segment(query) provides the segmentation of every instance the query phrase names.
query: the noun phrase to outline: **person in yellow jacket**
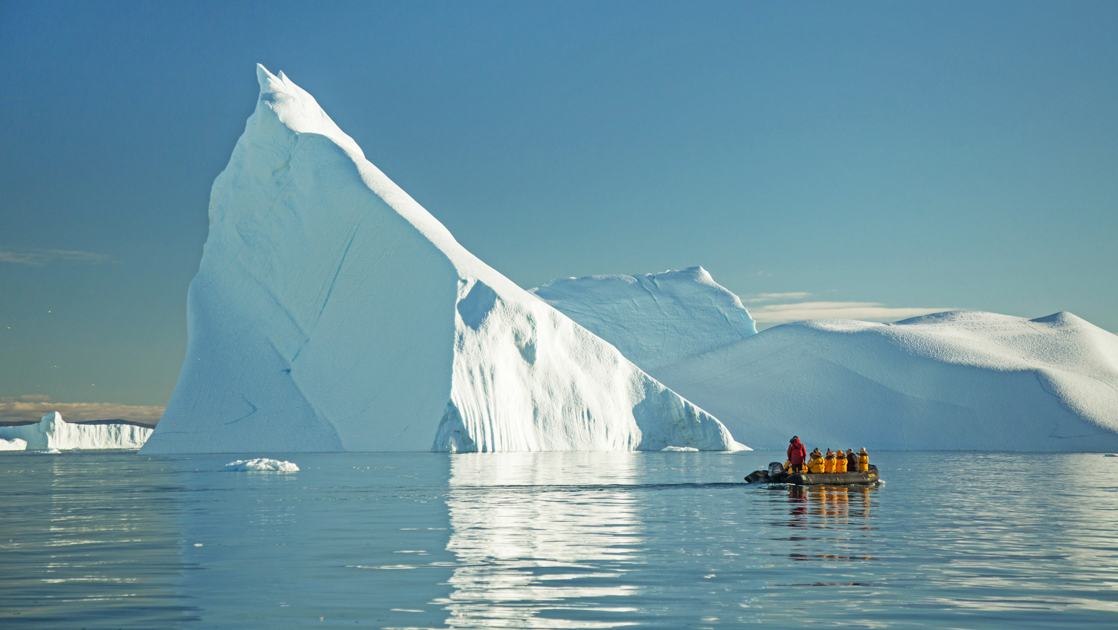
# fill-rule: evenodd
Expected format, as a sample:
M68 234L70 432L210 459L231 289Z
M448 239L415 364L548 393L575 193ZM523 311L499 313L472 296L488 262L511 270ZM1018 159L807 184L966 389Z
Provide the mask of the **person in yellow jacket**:
M833 451L830 449L828 449L824 458L824 473L835 473L835 457Z
M823 473L825 468L825 462L823 457L819 450L815 449L811 454L810 458L807 464L809 472L814 474Z
M847 472L847 460L842 450L840 449L835 452L835 467L834 472L839 473L843 473Z
M861 472L869 472L869 458L866 449L862 447L858 455L858 470Z

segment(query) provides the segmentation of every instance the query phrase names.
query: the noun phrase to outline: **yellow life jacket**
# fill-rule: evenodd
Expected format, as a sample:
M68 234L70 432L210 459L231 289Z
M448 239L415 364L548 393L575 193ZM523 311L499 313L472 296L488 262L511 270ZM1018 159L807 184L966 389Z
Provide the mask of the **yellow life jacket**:
M847 472L847 461L845 456L840 452L836 453L835 464L835 473L843 473Z
M861 472L869 472L869 459L868 454L860 454L858 457L858 470Z
M809 472L818 474L824 472L825 466L824 459L821 457L815 457L810 459L808 463Z
M825 466L824 473L835 473L835 461L833 453L828 453L825 457L824 467Z

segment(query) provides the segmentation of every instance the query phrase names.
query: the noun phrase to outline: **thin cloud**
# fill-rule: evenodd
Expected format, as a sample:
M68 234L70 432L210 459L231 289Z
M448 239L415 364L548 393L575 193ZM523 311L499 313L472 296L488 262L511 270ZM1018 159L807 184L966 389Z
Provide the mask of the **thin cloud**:
M755 303L770 302L786 300L800 300L811 296L813 294L806 292L790 292L786 293L769 293L747 294L738 297L745 303Z
M23 395L15 397L0 397L0 404L6 403L23 402L46 402L50 400L50 397L46 395L36 394L29 395Z
M34 395L0 398L0 425L20 424L38 422L43 415L55 411L59 412L65 420L73 422L108 421L120 421L151 426L156 424L164 412L165 407L127 405L115 403L64 403L50 402L48 396Z
M877 322L889 322L956 309L943 307L938 308L888 307L881 303L865 302L801 302L799 303L771 304L749 309L750 314L755 321L772 325L796 321L819 319L850 319Z
M42 266L52 262L72 262L82 264L92 264L96 265L114 262L112 258L106 255L92 252L65 250L55 250L37 249L22 251L0 251L0 263L5 263L29 266Z

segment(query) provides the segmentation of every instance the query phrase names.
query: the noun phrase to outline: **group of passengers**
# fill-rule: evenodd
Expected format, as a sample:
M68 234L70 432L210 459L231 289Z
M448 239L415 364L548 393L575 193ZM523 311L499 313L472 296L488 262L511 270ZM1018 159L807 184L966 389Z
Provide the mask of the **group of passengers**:
M809 458L806 449L797 436L793 436L787 451L788 460L784 464L785 471L789 473L808 472L813 474L824 473L869 472L869 455L864 447L856 454L853 449L848 449L845 453L840 449L833 451L827 448L826 455L822 454L818 448L814 449Z

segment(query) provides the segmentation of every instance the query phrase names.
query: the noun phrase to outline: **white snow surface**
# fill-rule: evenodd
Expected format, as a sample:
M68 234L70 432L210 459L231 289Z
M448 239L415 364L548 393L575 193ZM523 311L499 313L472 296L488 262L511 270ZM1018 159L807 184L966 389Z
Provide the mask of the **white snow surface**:
M259 66L260 97L226 169L217 177L211 193L209 235L188 298L188 352L175 392L144 453L189 452L658 450L672 444L721 451L739 447L721 422L646 375L612 346L520 288L459 245L445 227L376 168L303 89Z
M152 433L152 429L123 423L105 424L85 424L65 422L59 412L51 412L42 416L40 423L27 425L0 427L0 439L9 441L24 442L23 449L4 448L0 443L0 450L47 450L56 449L65 450L88 449L139 449Z
M243 471L248 472L299 472L298 466L291 462L265 458L256 458L248 460L236 460L225 465L223 470L237 472Z
M756 324L738 297L714 281L709 273L700 266L682 270L640 275L605 275L554 280L532 290L535 294L596 335L612 343L629 359L646 371L675 363L685 358L741 341L756 334Z
M24 451L27 447L27 442L22 439L14 438L10 440L4 439L0 439L0 451Z
M710 326L709 339L725 339L724 325L704 315L708 301L699 298L694 317L684 307L677 314L650 307L642 317L624 309L606 308L596 315L608 323L591 328L619 348L639 348L630 358L660 382L716 415L734 435L756 448L783 449L793 433L810 444L833 448L1052 451L1112 451L1118 448L1118 337L1066 312L1031 320L993 313L953 311L886 324L846 320L819 320L781 325L713 349L706 343L691 345L690 340L704 337L702 326ZM569 290L552 304L577 319L598 304L613 303L599 294L618 284L613 280L588 289L582 302L575 290L595 283L582 278L577 283L564 281ZM658 344L671 349L672 362L645 360L639 337L651 331L686 331L657 339ZM679 317L677 322L649 322L661 317ZM623 286L618 293L627 298L631 292ZM707 287L697 282L696 293Z

